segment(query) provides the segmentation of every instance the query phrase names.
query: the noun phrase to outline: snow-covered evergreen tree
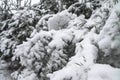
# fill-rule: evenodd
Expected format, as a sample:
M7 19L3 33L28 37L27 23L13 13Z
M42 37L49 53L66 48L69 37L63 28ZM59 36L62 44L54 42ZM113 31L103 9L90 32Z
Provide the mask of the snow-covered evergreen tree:
M1 34L0 39L0 50L3 54L2 58L7 58L13 55L11 54L13 53L16 46L17 45L22 43L22 41L25 41L27 37L29 37L33 30L37 20L36 16L37 18L37 16L35 12L31 10L25 10L21 11L13 15L12 18L1 23L3 23L3 24L0 29L1 31L0 36Z
M57 0L49 1L44 1L40 4L45 4L52 3L48 5L41 5L32 7L33 10L25 9L13 15L11 19L2 22L0 30L1 30L0 37L0 53L4 53L1 58L5 59L13 64L10 69L14 68L11 74L12 78L16 80L28 80L26 79L35 80L120 80L119 76L120 72L120 49L119 51L120 45L120 29L119 31L120 23L120 10L119 8L120 4L120 0L79 0L79 2L72 4L69 8L57 13L51 13L55 8L59 8L58 6L49 11L48 7L52 7L51 4L59 1ZM66 1L65 5L67 6ZM13 66L18 66L16 67Z

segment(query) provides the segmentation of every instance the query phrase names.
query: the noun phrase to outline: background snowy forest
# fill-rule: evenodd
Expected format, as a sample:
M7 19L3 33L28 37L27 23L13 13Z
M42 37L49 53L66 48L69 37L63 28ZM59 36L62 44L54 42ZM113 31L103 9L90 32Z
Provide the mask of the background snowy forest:
M0 80L120 80L120 0L38 0L37 4L32 4L33 0L1 0L0 3Z

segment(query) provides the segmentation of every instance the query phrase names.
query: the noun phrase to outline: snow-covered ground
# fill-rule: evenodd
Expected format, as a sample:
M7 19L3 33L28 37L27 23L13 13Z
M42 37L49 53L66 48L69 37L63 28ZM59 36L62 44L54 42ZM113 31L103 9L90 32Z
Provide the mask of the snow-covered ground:
M89 68L87 72L87 70L83 70L83 66L82 68L79 68L79 66L75 67L75 65L73 69L73 67L65 68L63 70L53 73L56 74L59 76L54 75L50 77L52 78L49 80L63 80L65 76L67 80L71 79L74 80L120 80L120 69L111 67L111 66L104 64L95 64L90 67ZM64 75L63 73L64 70ZM78 77L79 76L81 77Z

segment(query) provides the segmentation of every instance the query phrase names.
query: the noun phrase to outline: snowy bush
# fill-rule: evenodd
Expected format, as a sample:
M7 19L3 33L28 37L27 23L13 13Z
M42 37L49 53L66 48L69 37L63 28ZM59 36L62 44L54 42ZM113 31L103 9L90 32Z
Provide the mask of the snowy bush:
M90 17L92 14L92 7L89 7L93 5L87 6L87 3L78 3L80 2L76 3L72 5L68 8L68 12L70 12L76 14L78 16L82 15L81 14L85 16L86 19L90 18Z
M74 48L75 46L73 42L72 44L73 34L70 33L72 32L68 30L66 31L52 31L48 32L46 31L42 31L34 36L33 38L28 40L29 41L22 43L24 44L19 45L15 51L13 59L14 60L20 59L20 64L24 67L28 69L34 70L33 71L37 74L35 75L39 75L41 80L44 79L46 79L46 75L47 73L55 71L62 68L63 67L64 67L67 62L69 58L67 57L72 57L70 56L74 55Z
M53 16L52 14L48 14L46 15L45 15L42 17L41 18L36 25L36 29L39 31L43 29L44 30L48 30L48 23L47 22L49 18Z
M76 15L71 14L65 10L66 11L62 11L62 12L55 15L48 20L48 29L50 30L55 29L53 30L58 30L66 28L68 26L68 22L76 17L74 16Z
M19 76L17 71L10 75L14 76L14 78L12 79L23 80L40 80L36 77L38 76L34 73L35 72L28 69L24 69Z
M73 8L77 11L82 10L83 12L78 16L69 12L70 8L56 14L47 14L39 15L33 10L21 11L20 13L16 13L10 20L4 21L7 22L3 25L4 22L2 22L2 27L0 28L2 31L0 34L0 51L6 55L8 55L6 58L8 62L9 61L8 57L12 57L12 62L14 62L13 65L15 65L20 66L16 68L12 65L11 70L13 66L14 70L15 69L11 75L15 80L28 80L26 79L35 80L97 80L119 80L120 68L119 70L120 64L120 52L119 47L120 49L120 42L119 44L120 38L119 34L120 30L119 28L120 26L120 8L119 10L120 2L116 5L116 0L115 1L111 0L100 0L102 1L94 0L81 0L79 1L84 1L75 5L73 4L71 9ZM89 18L86 18L87 11L86 8L88 8L92 10L92 14L89 15ZM81 4L83 4L84 9L81 9ZM50 7L51 3L50 5L47 7ZM13 55L9 55L10 53Z
M34 27L37 21L38 21L37 18L38 20L37 15L38 14L34 12L36 11L30 10L25 10L27 9L19 11L17 13L12 16L12 18L3 22L2 21L3 25L0 29L2 32L0 34L0 51L3 55L2 54L2 58L9 61L9 60L12 56L12 52L13 54L15 47L16 49L16 46L20 44L24 41L25 41L27 37L30 37L30 35L35 28L36 27Z
M81 79L84 80L88 79L88 74L90 70L90 66L94 65L99 58L98 56L99 50L99 46L96 45L100 44L94 39L98 36L102 29L104 29L103 26L105 25L106 21L108 18L110 13L110 9L107 7L102 7L98 9L97 9L89 19L85 19L84 16L74 17L73 14L68 13L66 10L60 13L53 15L53 17L50 16L52 15L47 15L42 18L41 19L38 23L37 27L39 28L40 25L44 23L42 21L47 18L49 18L48 23L48 27L50 31L42 31L42 30L34 35L33 37L27 40L27 42L25 42L17 47L14 53L14 57L12 58L13 62L15 60L20 60L21 68L17 71L19 72L17 77L15 78L17 79L25 69L29 69L30 71L34 71L34 73L31 73L37 75L38 78L42 80L50 78L50 80L65 80L69 79L73 80L77 80ZM59 30L57 29L62 28L62 30ZM16 73L14 72L13 74L15 75ZM55 29L56 30L51 30L51 29ZM64 75L61 73L65 73Z
M119 44L120 38L119 34L120 30L119 32L120 28L119 29L120 25L120 22L119 24L120 18L120 11L119 7L120 3L116 5L113 9L110 16L106 22L105 26L104 26L99 35L97 39L98 44L100 49L101 49L102 52L100 53L102 56L100 62L105 63L107 63L111 65L116 67L120 67L120 59L119 61L120 52L119 47L120 49L120 42Z
M86 64L88 65L86 66L93 64L95 60L96 62L97 54L97 49L93 43L95 42L91 42L95 39L94 38L89 36L93 35L91 36L95 35L92 30L92 29L96 28L94 26L90 29L89 29L85 27L90 27L88 26L93 24L90 24L89 20L84 23L82 27L81 25L82 28L73 28L77 25L72 26L74 23L75 22L77 23L75 24L80 24L78 19L85 19L81 17L80 17L73 20L74 21L73 23L71 19L71 23L67 24L72 27L68 28L70 29L65 29L57 31L52 30L50 31L41 31L35 35L32 39L30 39L26 42L22 43L24 44L19 45L15 51L14 55L13 60L20 59L20 64L25 68L33 70L37 73L35 74L40 76L40 79L45 79L47 78L47 74L53 72L62 68L66 65L69 59L72 56L76 53L76 55L72 58L70 59L71 61L67 64L73 65L75 64L76 66L75 67L79 65L85 65L81 67L85 68ZM106 16L107 12L105 12L106 14L104 15L104 13L100 15L101 16ZM89 19L94 22L94 18L92 17ZM80 44L75 46L76 43L79 43L80 41ZM81 70L83 71L85 70L89 67L87 67L84 69ZM91 52L91 54L87 55L88 52ZM77 63L76 61L79 61L80 58L80 62ZM66 72L67 66L66 68L62 70L65 70ZM95 13L94 16L99 14ZM90 61L88 62L83 62L85 61ZM68 66L71 68L72 68L72 66ZM87 51L86 53L86 49L88 49ZM72 75L68 77L72 77ZM63 79L65 78L67 77L63 77ZM75 72L76 73L74 74L79 74L77 73ZM104 18L101 19L104 20ZM81 30L76 30L79 29ZM75 77L76 75L74 75L74 76ZM100 11L99 9L98 11ZM100 26L99 24L98 26ZM75 50L76 47L76 51ZM21 69L20 71L22 71ZM96 24L97 26L97 23ZM89 32L90 31L92 32ZM92 49L89 49L90 48ZM84 63L81 63L82 62Z
M97 57L97 55L96 55L98 50L97 49L97 48L88 41L87 43L85 42L84 44L84 41L81 45L79 42L76 46L76 51L74 52L76 52L75 56L72 57L68 63L67 66L60 70L55 72L52 74L48 74L48 77L50 77L50 80L69 80L67 79L74 80L81 80L79 79L84 80L88 79L87 78L87 72L89 69L88 65L89 66L92 65Z

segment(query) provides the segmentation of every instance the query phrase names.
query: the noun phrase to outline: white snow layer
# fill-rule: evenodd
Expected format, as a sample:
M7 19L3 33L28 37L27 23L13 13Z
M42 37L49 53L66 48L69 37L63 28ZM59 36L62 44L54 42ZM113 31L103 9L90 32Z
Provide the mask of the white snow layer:
M51 29L58 30L63 29L67 27L68 26L68 22L76 17L76 16L70 13L66 10L64 11L63 11L59 13L56 15L55 15L48 20L48 26L49 30L53 30Z

